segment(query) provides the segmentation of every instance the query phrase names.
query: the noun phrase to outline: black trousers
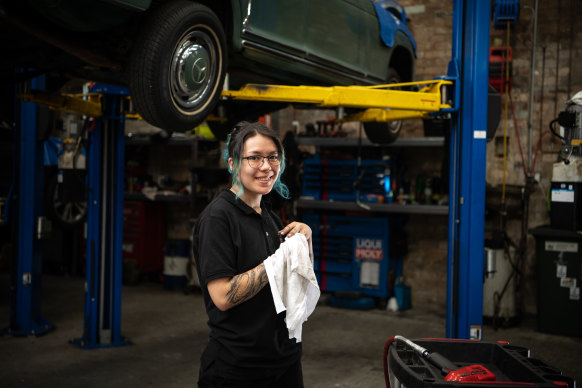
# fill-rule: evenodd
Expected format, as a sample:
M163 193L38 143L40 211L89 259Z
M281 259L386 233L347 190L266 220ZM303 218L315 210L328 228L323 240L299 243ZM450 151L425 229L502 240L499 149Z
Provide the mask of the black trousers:
M223 372L228 366L221 361L216 359L206 363L203 357L200 369L198 384L198 388L304 388L301 362L300 360L286 369L281 370L280 372L268 377L261 375L259 371L253 375L249 374L249 377L244 379L236 379L225 377Z

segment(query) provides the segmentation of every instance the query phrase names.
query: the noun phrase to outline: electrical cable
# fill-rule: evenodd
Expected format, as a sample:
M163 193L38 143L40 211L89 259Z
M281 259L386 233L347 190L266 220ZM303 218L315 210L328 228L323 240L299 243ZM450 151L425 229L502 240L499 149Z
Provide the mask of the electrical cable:
M393 336L387 340L384 346L383 353L383 365L386 388L391 388L389 372L388 365L388 350L391 345L395 340L395 336Z
M504 109L505 117L504 126L503 149L503 164L502 187L502 198L501 203L505 204L507 165L507 132L508 118L509 74L509 56L510 34L510 23L509 19L506 23L506 52L504 66L505 64L504 90L505 100Z
M550 130L552 133L554 135L559 138L563 141L565 140L563 136L556 132L554 128L554 124L560 120L557 118L556 118L552 120L549 125Z
M534 154L530 171L530 175L534 173L535 166L538 153L540 152L542 139L543 137L544 136L552 132L548 131L544 131L542 132L541 132L538 140Z
M522 162L522 166L524 174L524 176L527 180L528 175L526 167L526 163L525 160L521 143L520 134L516 117L515 112L513 101L511 95L512 94L509 94L509 98L510 102L512 117L514 123L514 127L516 135L518 145Z

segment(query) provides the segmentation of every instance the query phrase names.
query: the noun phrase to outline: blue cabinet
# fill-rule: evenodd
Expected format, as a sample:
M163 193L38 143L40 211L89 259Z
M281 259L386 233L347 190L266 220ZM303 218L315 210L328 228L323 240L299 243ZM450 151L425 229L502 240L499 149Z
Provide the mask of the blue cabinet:
M393 288L395 280L402 276L402 257L390 257L391 247L390 229L392 228L387 218L367 217L352 217L335 215L315 214L304 214L303 219L313 230L314 267L322 292L356 291L368 296L386 298L393 296Z

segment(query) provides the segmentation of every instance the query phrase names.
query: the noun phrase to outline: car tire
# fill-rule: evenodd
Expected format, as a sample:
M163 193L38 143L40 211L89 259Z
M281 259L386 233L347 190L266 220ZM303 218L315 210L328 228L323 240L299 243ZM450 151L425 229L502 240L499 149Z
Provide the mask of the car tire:
M142 118L154 126L171 131L183 132L192 129L204 120L214 108L220 96L225 78L227 63L226 38L221 22L211 9L198 3L178 0L167 3L153 10L145 19L140 32L134 43L130 60L130 91L135 109Z
M389 144L394 142L398 137L402 127L402 120L387 122L364 122L364 130L368 138L372 143L383 144ZM401 83L401 78L393 68L389 68L387 80L387 83Z
M65 229L77 227L85 222L87 214L87 203L86 199L77 201L63 201L61 192L62 186L58 180L58 170L47 172L46 182L45 213L49 219L57 225Z

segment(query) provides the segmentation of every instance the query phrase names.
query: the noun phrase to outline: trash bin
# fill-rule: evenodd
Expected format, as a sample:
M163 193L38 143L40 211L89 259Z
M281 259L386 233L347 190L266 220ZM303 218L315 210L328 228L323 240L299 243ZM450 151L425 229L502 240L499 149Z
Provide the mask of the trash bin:
M580 285L582 281L582 234L572 231L542 226L528 231L535 237L536 243L537 304L537 325L539 331L554 334L582 337L582 303L580 299Z
M163 285L166 290L182 290L186 287L188 282L187 273L187 267L190 261L190 240L167 240L165 246L164 268L163 275Z

